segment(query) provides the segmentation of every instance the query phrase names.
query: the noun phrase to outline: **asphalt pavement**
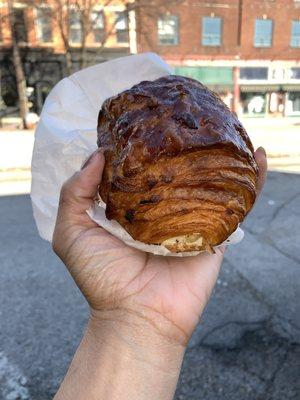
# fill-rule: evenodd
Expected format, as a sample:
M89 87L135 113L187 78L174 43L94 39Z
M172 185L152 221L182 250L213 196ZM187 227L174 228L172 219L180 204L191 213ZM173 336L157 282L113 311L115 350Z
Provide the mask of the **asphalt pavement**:
M299 256L300 230L300 175L271 172L268 177L266 186L255 208L244 225L246 234L244 240L228 250L214 293L201 321L194 334L187 350L175 400L295 400L300 398L299 378L300 374L300 317L299 308L300 286ZM39 238L33 220L29 196L16 196L0 197L0 400L49 400L53 397L80 340L87 320L88 311L84 300L63 265L53 253L50 244Z

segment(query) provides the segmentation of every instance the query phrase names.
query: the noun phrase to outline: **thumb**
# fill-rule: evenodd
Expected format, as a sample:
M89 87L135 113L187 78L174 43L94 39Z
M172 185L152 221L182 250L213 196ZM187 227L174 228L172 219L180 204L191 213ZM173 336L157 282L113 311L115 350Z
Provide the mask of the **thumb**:
M61 190L58 210L55 227L52 240L53 249L63 261L67 250L74 239L74 235L78 235L82 229L90 228L96 225L87 215L86 210L93 204L93 200L97 193L98 186L101 181L105 161L103 151L99 149L93 153L83 165L80 171L76 172L73 176L64 183Z
M101 182L105 161L103 153L103 149L98 149L85 161L80 171L77 172L63 184L60 195L59 210L63 207L74 214L82 214L88 209L93 202L93 200L97 193L99 183Z
M255 152L255 159L258 166L259 172L258 180L257 185L257 197L258 197L264 185L266 180L267 170L267 161L266 152L264 148L263 147L259 147Z

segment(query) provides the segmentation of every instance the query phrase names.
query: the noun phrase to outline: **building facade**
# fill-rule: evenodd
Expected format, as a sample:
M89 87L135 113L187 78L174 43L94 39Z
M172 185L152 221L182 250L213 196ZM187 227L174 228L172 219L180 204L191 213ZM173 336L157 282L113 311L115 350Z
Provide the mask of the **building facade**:
M8 2L0 2L0 53L1 101L0 108L8 113L15 110L18 105L18 96L16 88L16 80L12 57L12 42L14 38L17 42L25 75L28 95L31 105L31 111L40 113L45 98L54 85L65 76L83 67L110 59L130 54L128 19L128 14L124 2L113 1L109 2L101 1L89 2L94 6L89 10L80 9L75 5L79 2L53 1L49 0L41 2L29 0L30 1L13 1L13 33L9 13ZM83 20L87 16L87 22L84 26ZM105 8L104 3L110 3ZM70 3L69 9L65 6Z
M222 0L208 1L187 0L176 3L166 15L162 15L154 22L141 13L137 16L137 23L149 31L149 37L138 35L138 51L154 50L173 66L175 73L192 77L201 81L222 96L225 102L240 114L257 115L287 116L300 115L300 0Z
M136 52L154 51L163 57L174 69L174 73L192 77L199 80L221 95L224 101L238 113L253 116L270 115L300 116L300 0L212 0L208 1L194 0L151 0L144 2L137 0L91 1L92 6L89 10L77 8L78 0L16 0L12 1L14 16L14 36L21 54L22 64L25 73L28 95L32 105L31 110L39 113L45 98L53 86L66 75L88 65ZM15 73L12 61L12 32L8 10L8 1L0 2L0 96L0 108L14 109L18 102Z

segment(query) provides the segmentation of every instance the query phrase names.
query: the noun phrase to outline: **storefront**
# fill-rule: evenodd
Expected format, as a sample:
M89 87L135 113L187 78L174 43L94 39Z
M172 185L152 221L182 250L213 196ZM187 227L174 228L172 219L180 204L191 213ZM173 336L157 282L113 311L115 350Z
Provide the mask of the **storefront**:
M223 101L232 109L233 93L233 67L193 67L183 66L177 67L177 65L174 69L174 74L180 75L192 78L198 80L210 89L219 94Z
M282 63L279 64L273 63L267 66L246 66L240 68L240 75L239 80L241 105L241 114L249 116L266 116L270 117L291 116L300 116L300 67L296 65L292 66Z
M277 68L264 66L262 67L241 67L239 71L239 76L237 80L238 85L237 104L236 109L239 115L254 117L265 117L300 116L300 68ZM233 109L233 90L234 86L233 67L195 66L176 66L173 73L176 74L196 79L208 87L219 95L229 108Z
M271 117L286 116L300 116L300 85L274 85L270 84L268 85L241 85L240 88L241 93L240 97L241 101L241 114L248 116L267 116Z

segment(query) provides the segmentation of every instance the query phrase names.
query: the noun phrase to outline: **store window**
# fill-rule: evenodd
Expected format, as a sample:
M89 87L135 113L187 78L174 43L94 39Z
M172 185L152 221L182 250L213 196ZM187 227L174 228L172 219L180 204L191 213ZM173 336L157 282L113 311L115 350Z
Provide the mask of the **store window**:
M69 39L71 43L76 44L80 44L82 41L82 32L81 15L79 10L71 9L69 12Z
M38 8L37 11L36 28L37 26L37 38L39 42L47 43L52 42L52 26L51 9L47 8Z
M291 79L293 79L300 80L300 68L294 67L296 68L291 68Z
M23 8L15 8L13 9L14 23L14 29L16 37L16 39L18 43L27 42L27 29L25 15L25 9Z
M260 116L265 114L266 110L266 96L264 93L256 92L249 92L243 93L242 91L241 96L241 103L243 111L243 114L246 114L250 116Z
M271 47L272 43L273 21L270 19L256 19L255 21L254 36L254 47Z
M116 36L117 43L128 43L129 39L128 19L128 15L126 11L121 11L123 12L116 12L115 22Z
M287 94L286 107L286 115L300 115L300 92L291 92Z
M291 32L291 39L290 43L291 47L298 48L300 47L300 21L292 21Z
M105 24L103 11L94 10L91 14L92 27L93 31L94 42L96 43L100 43L104 40L105 28Z
M202 20L202 45L205 46L220 46L221 44L221 31L222 19L218 17L203 17Z
M178 17L174 15L170 15L162 17L159 18L157 23L158 33L158 41L160 45L177 45L179 41L178 22Z
M244 67L240 68L240 79L247 80L267 80L268 78L268 68L266 67Z

